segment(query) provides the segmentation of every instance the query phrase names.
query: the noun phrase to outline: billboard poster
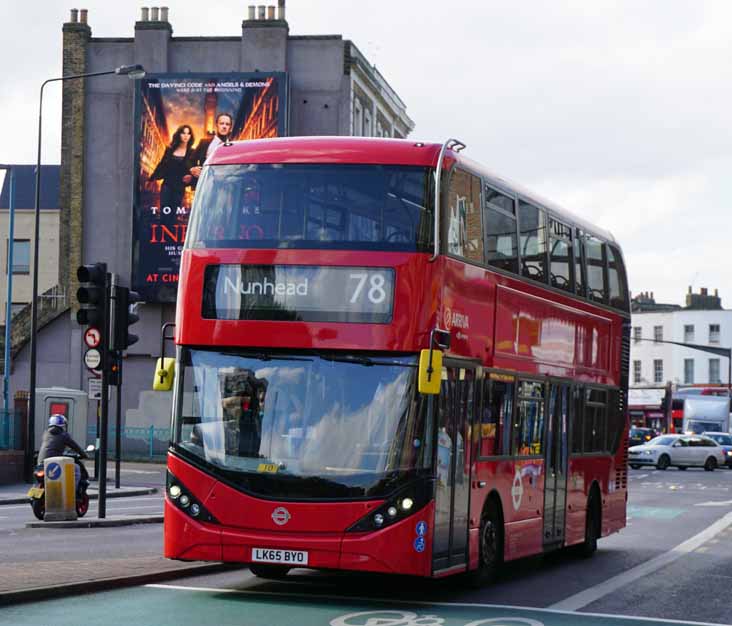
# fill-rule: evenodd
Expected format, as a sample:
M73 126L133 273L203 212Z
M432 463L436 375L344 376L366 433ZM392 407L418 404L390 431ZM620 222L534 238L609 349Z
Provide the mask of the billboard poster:
M276 137L286 135L287 109L287 77L284 72L266 73L160 74L148 75L137 84L135 115L135 177L133 194L132 287L147 302L174 302L176 298L179 264L200 169L208 157L222 142Z

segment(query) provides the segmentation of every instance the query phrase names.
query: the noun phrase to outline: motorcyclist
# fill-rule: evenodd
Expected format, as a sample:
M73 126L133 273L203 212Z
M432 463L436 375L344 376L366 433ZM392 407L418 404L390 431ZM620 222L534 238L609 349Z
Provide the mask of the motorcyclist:
M88 456L78 443L71 437L67 431L68 422L65 416L61 414L54 414L49 417L48 428L43 434L37 462L42 468L44 459L58 456L62 456L67 447L78 453L81 458L88 458ZM75 466L75 481L78 486L81 470L78 463Z

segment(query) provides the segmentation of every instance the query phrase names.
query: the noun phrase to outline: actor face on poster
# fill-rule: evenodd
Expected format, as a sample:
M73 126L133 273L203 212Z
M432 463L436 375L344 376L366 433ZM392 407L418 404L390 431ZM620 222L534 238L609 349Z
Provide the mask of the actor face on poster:
M194 203L195 189L207 160L221 144L231 141L276 137L285 135L286 75L282 73L265 74L185 75L164 74L148 76L138 83L136 107L137 151L135 168L136 176L134 210L132 286L148 302L175 302L178 271L190 213Z

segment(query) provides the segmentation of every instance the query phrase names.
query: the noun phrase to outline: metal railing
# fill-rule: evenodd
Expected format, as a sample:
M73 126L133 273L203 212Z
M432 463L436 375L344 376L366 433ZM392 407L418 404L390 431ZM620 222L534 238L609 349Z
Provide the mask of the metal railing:
M127 427L122 429L121 440L122 460L164 460L166 456L171 433L170 428L156 428L152 425L148 427ZM97 437L96 427L91 426L87 432L90 442ZM110 424L108 435L108 441L115 441L116 429ZM116 453L114 446L110 445L110 457Z
M20 412L13 409L8 410L4 409L0 409L0 450L20 450L24 449L22 426L21 424L22 416Z

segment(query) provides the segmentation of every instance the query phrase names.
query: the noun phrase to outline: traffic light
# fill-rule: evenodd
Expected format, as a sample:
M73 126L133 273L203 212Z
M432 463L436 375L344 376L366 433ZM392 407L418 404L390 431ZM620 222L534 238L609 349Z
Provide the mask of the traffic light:
M104 337L104 314L107 268L106 263L97 263L78 267L77 278L81 285L77 291L77 299L81 306L76 315L77 322L82 325L88 325L98 327Z
M138 336L128 332L128 327L134 324L139 320L139 316L131 309L134 304L140 301L140 297L138 293L130 290L128 288L117 286L115 290L114 313L114 327L112 349L118 351L125 350L139 340Z
M122 361L121 354L117 352L114 352L110 359L111 363L108 373L108 385L119 386L122 384Z

